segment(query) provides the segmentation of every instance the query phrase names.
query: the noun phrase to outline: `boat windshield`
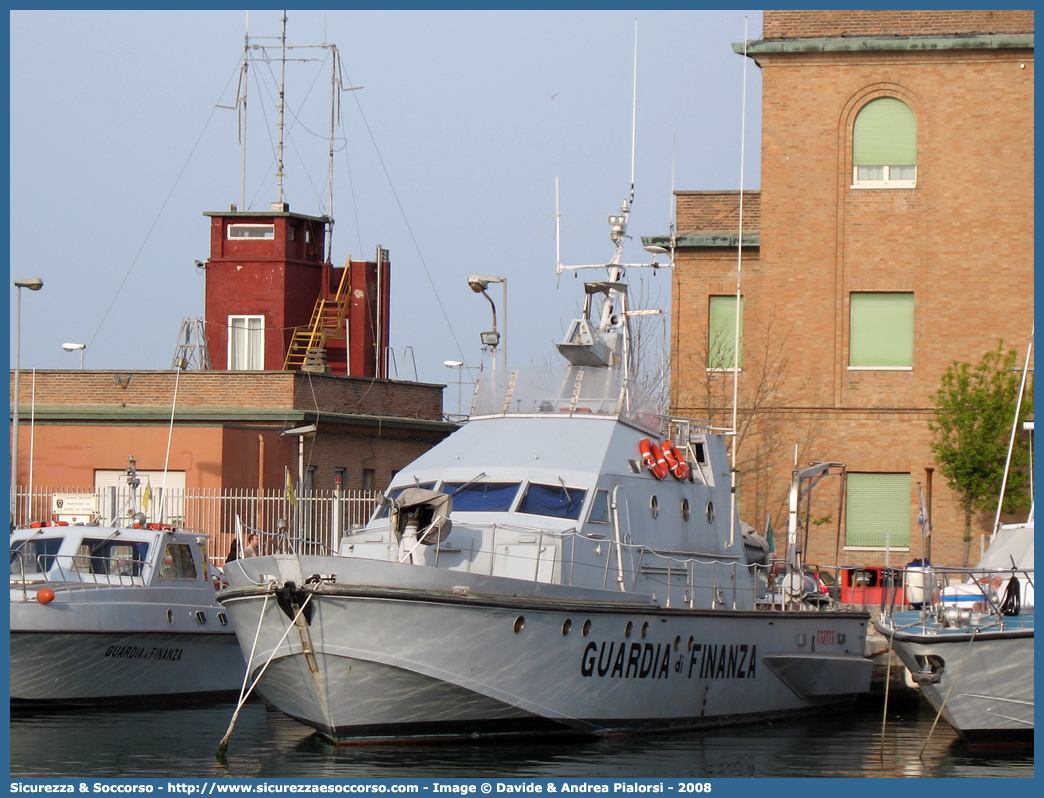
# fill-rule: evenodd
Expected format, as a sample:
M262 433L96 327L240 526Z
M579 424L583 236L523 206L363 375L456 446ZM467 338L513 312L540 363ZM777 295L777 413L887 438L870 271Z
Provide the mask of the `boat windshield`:
M190 546L182 543L168 543L160 567L160 579L197 579L197 573Z
M549 413L573 413L613 416L653 430L661 428L661 419L657 401L640 386L632 381L625 386L622 368L571 366L522 368L510 371L484 372L477 382L471 416Z
M507 512L511 507L522 483L482 482L470 483L445 483L441 491L452 496L454 512Z
M21 541L12 541L11 546L10 565L11 575L32 574L46 573L53 565L64 538L33 538Z
M110 539L97 539L86 538L81 542L77 553L73 558L73 569L78 572L100 574L117 574L129 576L141 576L144 565L147 560L149 546L148 542L138 542Z
M586 494L586 490L577 488L567 488L561 485L547 485L531 483L525 492L518 508L518 512L522 513L575 520L579 519Z

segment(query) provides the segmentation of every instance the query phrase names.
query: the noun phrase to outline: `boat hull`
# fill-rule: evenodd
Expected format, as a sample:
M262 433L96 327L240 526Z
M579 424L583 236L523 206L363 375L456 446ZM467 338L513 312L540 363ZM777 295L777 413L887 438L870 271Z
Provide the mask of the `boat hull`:
M277 708L337 742L558 733L599 735L740 723L807 712L849 702L869 688L871 663L863 657L868 615L855 612L791 613L667 608L638 600L570 598L568 588L536 590L518 580L454 573L455 587L431 584L426 588L376 584L383 573L435 579L431 569L331 558L308 558L306 573L331 573L340 567L372 578L313 585L277 596L275 587L237 586L221 594L262 695Z
M1034 628L1010 628L1005 631L980 631L973 638L970 633L926 634L918 626L912 631L897 631L879 624L878 629L890 639L893 649L913 675L923 695L936 712L971 746L980 747L1032 744L1034 729Z
M208 700L236 695L241 687L245 664L233 633L220 634L23 632L12 631L10 638L10 695L12 707L57 706L83 706Z

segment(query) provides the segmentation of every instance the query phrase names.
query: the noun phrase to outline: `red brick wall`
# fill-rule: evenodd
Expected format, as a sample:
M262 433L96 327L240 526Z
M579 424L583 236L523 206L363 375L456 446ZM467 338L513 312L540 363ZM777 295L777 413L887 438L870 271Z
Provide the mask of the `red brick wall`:
M738 191L677 191L676 196L677 217L679 226L678 235L697 234L716 234L735 235L739 228L739 204L740 196ZM743 229L745 233L758 232L760 225L760 193L747 191L743 196Z
M442 385L328 376L296 372L260 372L192 371L182 373L177 381L177 404L179 408L289 409L312 410L339 413L358 413L376 416L431 420L441 420ZM35 377L35 399L38 410L47 406L102 406L118 413L125 408L170 408L175 394L175 373L171 371L135 371L127 372L60 370L37 370ZM26 408L33 399L31 382L23 379L20 384L22 406ZM116 375L130 379L122 385L116 381ZM13 372L8 395L13 397Z
M982 33L1031 33L1034 29L1033 10L765 10L763 14L763 35L765 39L889 35L901 36Z

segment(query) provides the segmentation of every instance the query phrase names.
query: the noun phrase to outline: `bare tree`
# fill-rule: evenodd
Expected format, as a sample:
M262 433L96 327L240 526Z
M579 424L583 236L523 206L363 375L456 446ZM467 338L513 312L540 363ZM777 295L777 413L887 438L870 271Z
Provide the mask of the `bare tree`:
M795 379L792 374L788 331L780 330L775 314L770 311L763 320L750 323L742 341L739 380L735 387L735 431L733 425L734 369L722 365L733 362L734 333L721 331L700 342L692 342L688 350L679 354L684 360L684 379L674 386L674 412L706 418L714 427L733 431L732 457L744 509L754 515L751 519L757 527L770 515L775 529L783 527L795 445L799 462L807 458L816 441L816 402L810 400L811 378Z

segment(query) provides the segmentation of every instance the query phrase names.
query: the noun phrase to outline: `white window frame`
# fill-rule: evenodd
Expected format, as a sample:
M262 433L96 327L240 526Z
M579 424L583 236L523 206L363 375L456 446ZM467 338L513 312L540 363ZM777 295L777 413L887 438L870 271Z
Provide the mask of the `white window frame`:
M264 370L265 358L265 345L264 341L265 325L265 317L261 315L228 315L227 370L255 371ZM238 328L246 333L244 344L248 347L244 358L248 364L257 363L257 368L243 368L234 366L234 354L235 332ZM260 351L256 354L249 349L250 337L248 333L252 332L247 323L236 328L235 324L238 321L251 322L249 321L260 321Z
M230 240L275 240L275 225L271 223L267 224L247 223L234 223L227 226L227 238ZM234 232L243 233L235 236Z
M896 168L914 168L914 180L890 180L890 173L893 166L886 165L874 166L883 170L883 179L875 180L859 179L859 169L869 168L864 164L863 166L853 166L853 178L852 189L863 189L886 188L892 189L911 188L916 188L916 165L901 166Z

